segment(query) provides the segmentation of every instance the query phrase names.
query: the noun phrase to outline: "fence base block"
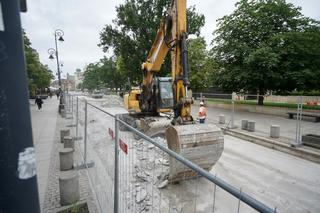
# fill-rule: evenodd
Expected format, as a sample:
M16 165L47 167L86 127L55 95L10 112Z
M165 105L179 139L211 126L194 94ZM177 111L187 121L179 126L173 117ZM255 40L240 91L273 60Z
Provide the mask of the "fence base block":
M76 124L69 124L71 125L66 125L66 127L76 127Z
M64 130L60 130L60 142L63 143L63 141L64 137L69 136L70 136L70 129L66 129Z
M80 170L88 168L91 168L95 166L95 163L92 161L90 161L86 163L86 166L83 162L79 164L76 164L73 166L75 170Z
M77 137L73 137L73 138L75 141L80 140L82 140L84 138L80 136Z

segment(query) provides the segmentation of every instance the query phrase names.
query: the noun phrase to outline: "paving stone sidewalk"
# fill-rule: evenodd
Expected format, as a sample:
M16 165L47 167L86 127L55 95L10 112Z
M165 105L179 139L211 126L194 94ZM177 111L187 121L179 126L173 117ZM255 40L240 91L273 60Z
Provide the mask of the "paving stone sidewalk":
M59 157L59 149L63 148L63 144L59 143L60 137L60 129L66 129L67 121L58 114L58 100L51 98L53 99L44 100L44 105L42 110L36 110L32 100L30 101L31 113L33 128L34 143L36 151L37 172L38 180L38 187L40 200L41 212L48 213L61 211L71 206L62 207L60 203L59 186L59 176L60 172ZM89 212L98 212L88 179L86 170L79 170L80 195L80 199L78 203L82 203L86 202L88 206ZM82 159L77 146L75 146L74 158L76 164L79 164Z

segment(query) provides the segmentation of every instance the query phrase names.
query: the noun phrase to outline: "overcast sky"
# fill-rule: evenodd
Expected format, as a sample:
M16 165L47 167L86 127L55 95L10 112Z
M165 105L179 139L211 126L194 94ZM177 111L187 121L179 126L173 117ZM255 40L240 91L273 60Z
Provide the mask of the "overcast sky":
M99 33L103 28L105 24L109 24L116 16L115 6L124 2L124 0L32 0L28 0L28 13L22 13L22 25L32 43L32 45L39 53L41 62L48 65L56 73L56 63L48 59L47 49L54 46L54 29L62 29L65 34L64 36L65 42L58 44L59 56L60 61L65 65L62 68L62 77L64 78L67 72L72 75L77 68L83 69L86 63L96 62L105 55L97 45L99 42ZM213 37L212 33L216 26L216 20L223 16L231 13L235 8L236 0L188 0L188 6L192 5L196 5L197 12L204 14L206 19L206 23L201 32L209 45ZM302 13L307 16L320 20L319 0L286 0L302 8Z

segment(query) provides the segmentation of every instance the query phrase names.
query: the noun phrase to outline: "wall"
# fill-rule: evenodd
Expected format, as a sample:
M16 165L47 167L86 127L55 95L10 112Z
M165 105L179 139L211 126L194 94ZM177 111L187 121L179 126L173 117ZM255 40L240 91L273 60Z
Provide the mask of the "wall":
M297 103L298 99L299 96L282 96L273 95L265 97L265 101L276 102L282 102L293 103ZM317 101L319 105L320 103L320 96L301 96L302 98L302 102L305 103L309 101Z
M242 111L257 113L272 115L282 116L286 117L289 116L285 113L290 112L296 112L296 109L290 108L274 107L270 107L254 105L236 104L235 102L235 110ZM206 102L206 105L209 106L220 108L227 109L231 110L232 105L230 104L218 103ZM309 110L303 109L303 112L320 113L320 110Z

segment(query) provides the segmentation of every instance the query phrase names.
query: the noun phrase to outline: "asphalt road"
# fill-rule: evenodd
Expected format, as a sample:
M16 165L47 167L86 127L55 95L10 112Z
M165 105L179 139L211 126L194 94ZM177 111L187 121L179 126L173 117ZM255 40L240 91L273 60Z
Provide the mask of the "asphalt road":
M211 171L233 185L240 188L257 199L270 206L276 206L279 212L320 212L320 165L309 161L305 160L277 151L266 148L240 139L225 135L225 148L221 158Z

